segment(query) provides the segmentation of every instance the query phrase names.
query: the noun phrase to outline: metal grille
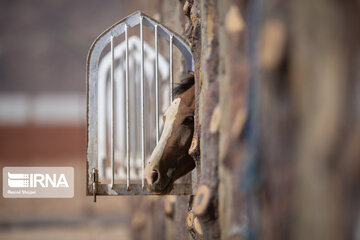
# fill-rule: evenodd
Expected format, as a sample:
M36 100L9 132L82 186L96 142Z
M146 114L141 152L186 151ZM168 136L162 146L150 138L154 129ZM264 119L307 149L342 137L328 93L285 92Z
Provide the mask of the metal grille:
M190 48L182 38L153 19L140 12L136 12L112 26L99 36L91 46L87 61L87 119L88 123L87 154L87 195L94 195L94 201L97 195L120 195L153 194L145 190L144 173L146 158L146 147L151 152L159 140L161 128L159 119L160 97L161 93L167 93L168 97L167 101L162 98L161 105L163 110L172 102L173 72L173 46L177 47L185 61L187 71L194 71L194 63ZM193 180L188 183L175 183L173 190L168 194L191 194L196 174L193 170ZM167 40L169 49L169 61L159 53L159 36ZM144 41L144 27L150 29L154 35L154 49ZM149 90L147 86L155 84L155 108L149 107ZM129 114L135 108L140 108L140 121L131 119L135 114ZM136 36L129 36L129 30L139 25L139 33L140 39ZM131 101L130 96L135 91L140 91L140 98L138 102ZM131 145L142 146L134 150L135 155L139 152L140 157L131 156ZM147 116L149 109L155 109L155 116L153 120ZM124 35L124 41L115 47L115 39ZM139 132L141 144L130 139ZM110 47L109 53L99 61L108 44ZM110 183L100 183L98 178L105 179L109 175ZM160 89L160 85L168 81L166 90ZM123 116L123 124L119 126L118 116ZM150 81L152 74L151 69L154 69L154 81ZM144 60L145 53L147 58L151 57L151 61ZM110 168L106 167L106 161L110 161ZM154 63L154 68L147 66ZM135 168L141 171L131 171ZM149 144L154 140L154 145Z

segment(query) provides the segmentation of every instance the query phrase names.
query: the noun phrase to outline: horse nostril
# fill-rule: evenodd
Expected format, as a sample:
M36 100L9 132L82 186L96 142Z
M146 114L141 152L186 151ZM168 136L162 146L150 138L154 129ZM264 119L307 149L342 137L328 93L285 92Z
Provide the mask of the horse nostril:
M151 175L152 184L155 184L157 181L159 177L158 171L154 169L153 170L153 171Z

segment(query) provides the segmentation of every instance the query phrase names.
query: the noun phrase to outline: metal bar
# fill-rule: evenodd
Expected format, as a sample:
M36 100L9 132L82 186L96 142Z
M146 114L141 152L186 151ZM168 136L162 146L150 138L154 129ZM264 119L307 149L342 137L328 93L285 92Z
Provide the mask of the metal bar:
M143 29L143 18L141 15L140 20L140 28L141 48L141 120L142 118L141 127L141 133L142 139L141 143L142 147L142 188L144 188L144 179L145 159L145 130L144 125L145 127L144 101L144 48Z
M106 196L127 195L163 195L160 193L156 193L147 191L147 190L142 188L140 184L134 184L134 183L130 185L130 190L128 190L126 185L124 184L115 184L113 190L109 184L102 184L98 183L97 185L96 194L98 196ZM191 193L192 185L187 183L174 183L172 190L166 195L187 195Z
M170 103L172 102L173 98L173 92L172 94L173 88L173 35L170 35L170 42L169 40L170 48L170 65L169 63L170 71L169 70L170 77Z
M126 83L125 81L126 89L126 146L127 166L127 188L129 191L130 187L130 151L129 132L129 127L130 129L129 123L130 125L129 118L129 56L128 49L129 51L128 36L128 25L125 25L125 31L126 51Z
M155 111L156 117L156 144L158 144L159 140L159 88L158 69L158 25L155 25L155 49L156 53L155 70L155 74L156 82L155 80L156 85L155 89L156 101Z
M115 117L114 110L115 109L114 102L115 97L114 90L114 45L113 36L110 37L111 49L111 82L110 86L111 92L111 101L110 120L110 149L111 169L111 183L112 189L114 186L114 174L115 170L114 169L114 119Z

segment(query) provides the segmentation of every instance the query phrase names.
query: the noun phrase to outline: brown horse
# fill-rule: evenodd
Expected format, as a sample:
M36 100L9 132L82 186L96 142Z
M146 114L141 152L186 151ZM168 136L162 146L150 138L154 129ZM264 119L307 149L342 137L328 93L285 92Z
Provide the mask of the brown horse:
M164 126L162 134L158 143L151 155L150 159L145 170L145 177L149 191L160 193L164 193L169 192L172 188L174 181L191 171L195 166L194 161L188 152L191 144L194 130L194 116L195 102L194 77L190 75L190 77L183 79L173 92L174 99L172 103L166 111L163 117L164 122Z

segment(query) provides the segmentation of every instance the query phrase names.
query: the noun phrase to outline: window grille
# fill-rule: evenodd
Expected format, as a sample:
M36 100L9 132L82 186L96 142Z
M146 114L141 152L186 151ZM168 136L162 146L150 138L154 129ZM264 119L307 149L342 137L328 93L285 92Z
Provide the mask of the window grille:
M141 195L156 194L147 191L144 180L144 171L147 158L155 147L161 134L162 123L158 119L172 101L173 75L173 45L177 48L185 61L187 71L194 71L194 64L192 54L188 45L181 37L153 19L141 12L136 12L110 27L95 40L90 49L87 60L87 195L93 195L96 202L96 195ZM169 194L183 195L193 193L196 181L196 170L192 171L192 180L188 183L174 183L174 188ZM160 38L166 39L169 51L167 58L159 53L159 43ZM154 40L153 44L146 43L144 39L145 26L150 31ZM130 36L129 32L134 31L136 26L139 26L138 35ZM118 44L114 43L122 37L125 39Z

